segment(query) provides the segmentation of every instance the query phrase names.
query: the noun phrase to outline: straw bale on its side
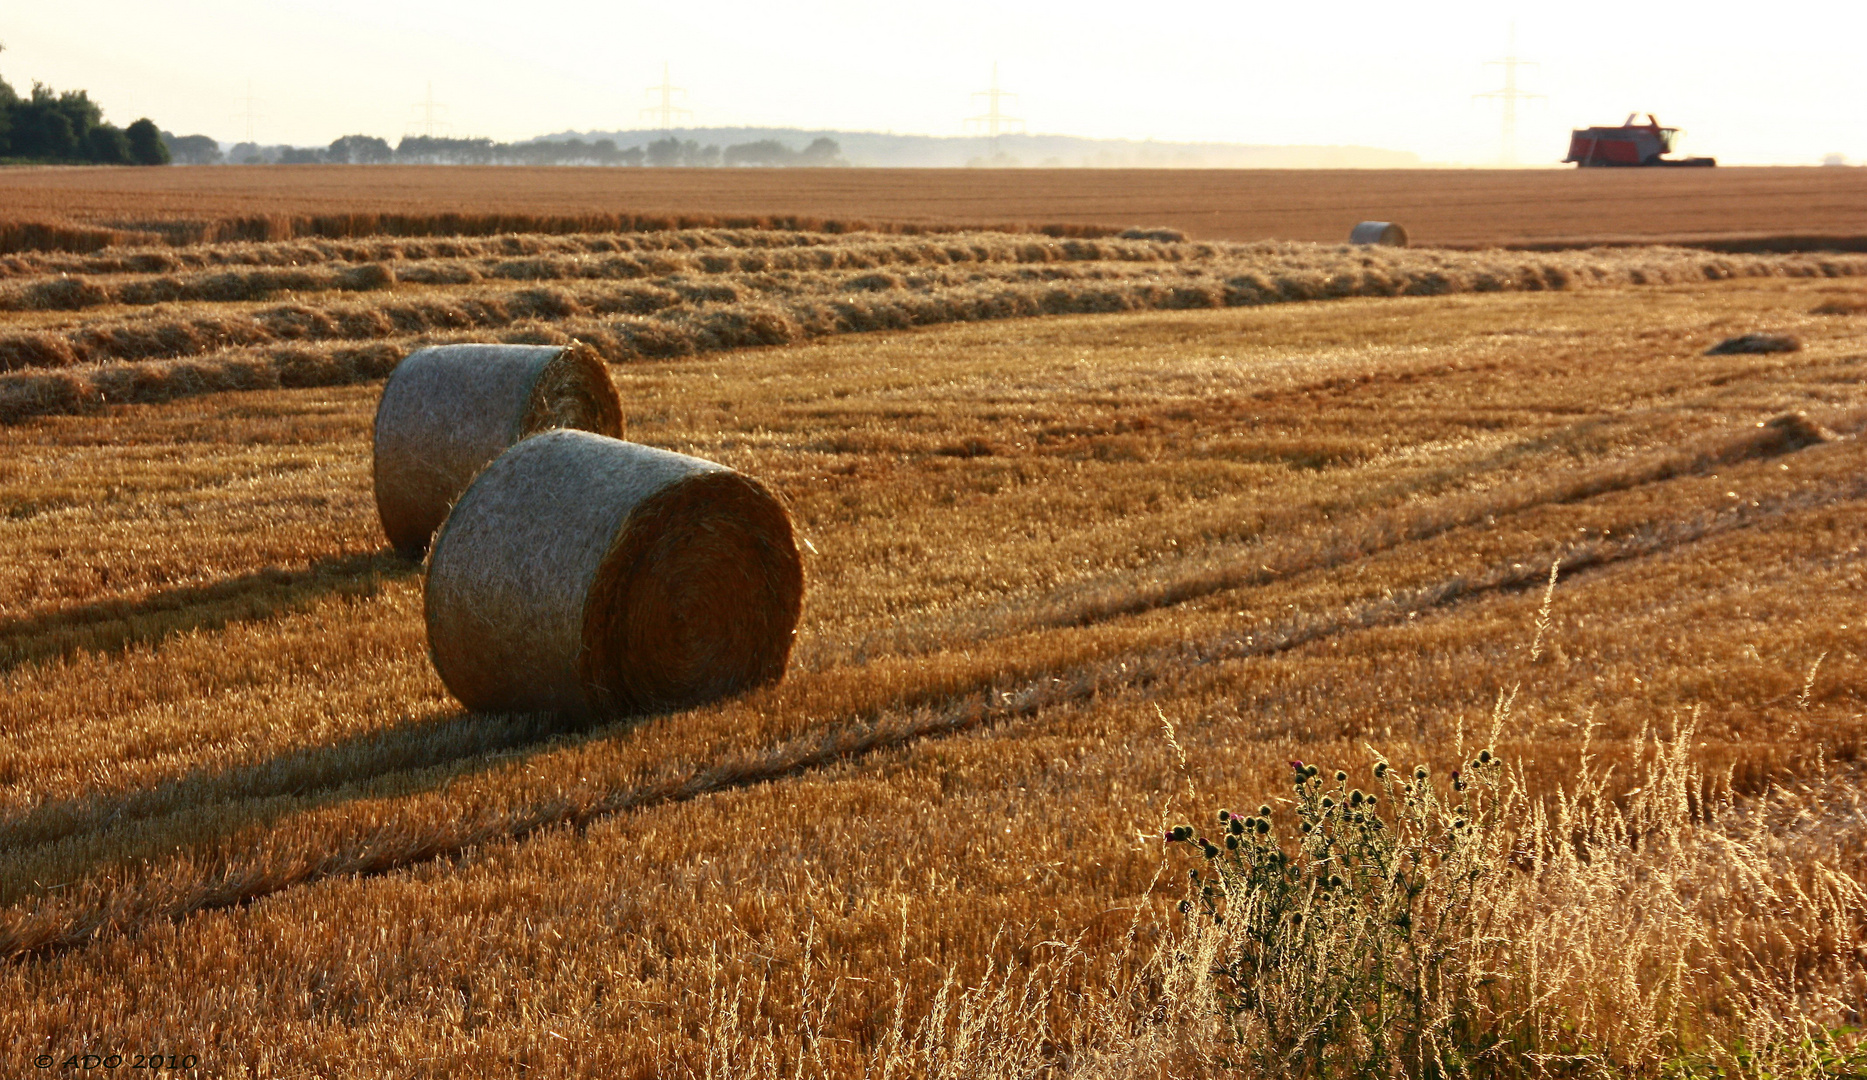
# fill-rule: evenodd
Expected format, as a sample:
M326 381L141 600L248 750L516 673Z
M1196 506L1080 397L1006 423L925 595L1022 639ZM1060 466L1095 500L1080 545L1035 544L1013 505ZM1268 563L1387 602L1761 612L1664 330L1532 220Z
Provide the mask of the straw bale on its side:
M1380 221L1361 221L1351 231L1350 244L1404 247L1408 246L1408 235L1405 228L1395 223Z
M435 539L427 580L426 615L431 654L444 683L464 705L479 711L549 711L592 718L688 707L783 676L804 595L802 568L789 516L760 483L713 462L577 431L559 430L527 438L502 455L470 485Z
M479 344L436 346L413 352L394 369L384 389L374 424L374 474L376 499L384 531L396 549L409 558L419 557L457 499L476 475L505 449L529 435L553 428L577 428L615 437L622 434L621 402L601 357L590 347L574 342L566 346L496 345Z

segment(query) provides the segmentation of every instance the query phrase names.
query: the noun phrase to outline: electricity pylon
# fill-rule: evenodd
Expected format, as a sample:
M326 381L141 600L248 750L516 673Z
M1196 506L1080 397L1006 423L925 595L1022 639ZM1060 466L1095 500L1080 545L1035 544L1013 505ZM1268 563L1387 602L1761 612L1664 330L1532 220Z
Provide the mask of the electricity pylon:
M420 112L420 119L413 122L413 126L419 129L422 136L432 138L445 131L448 126L447 122L439 119L439 114L446 112L447 106L434 100L431 80L426 87L426 93L423 101L413 104L411 108Z
M987 108L983 114L965 118L966 125L980 125L991 139L994 156L998 154L998 138L1002 131L1010 130L1014 125L1018 133L1024 132L1024 121L1020 118L1005 114L1000 104L1007 99L1016 99L1017 95L999 88L998 64L994 61L990 89L972 94L972 99L986 98Z
M659 127L665 132L672 132L676 117L686 117L691 123L692 110L675 105L675 96L679 94L684 101L688 91L671 84L668 64L664 62L663 79L658 86L647 88L645 92L652 97L659 96L659 102L639 110L644 119L660 119Z
M1496 100L1502 103L1500 164L1513 165L1518 164L1517 141L1517 103L1543 98L1544 95L1526 92L1518 88L1517 75L1519 67L1539 67L1535 62L1522 60L1516 56L1516 25L1514 20L1510 23L1507 54L1502 60L1486 62L1485 66L1500 66L1503 70L1503 86L1498 90L1473 96L1475 100Z
M245 141L256 144L255 135L255 122L264 117L256 111L257 100L254 95L252 81L248 79L244 95L239 100L242 110L234 115L234 119L244 121Z

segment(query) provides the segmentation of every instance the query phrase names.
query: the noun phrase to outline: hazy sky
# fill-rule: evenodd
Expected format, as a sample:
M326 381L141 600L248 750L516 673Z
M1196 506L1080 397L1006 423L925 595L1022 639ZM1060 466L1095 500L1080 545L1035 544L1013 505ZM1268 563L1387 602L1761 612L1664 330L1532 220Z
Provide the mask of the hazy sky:
M1499 154L1498 109L1471 96L1497 87L1509 23L1516 21L1525 88L1547 96L1521 109L1520 152L1525 161L1560 159L1571 126L1616 122L1636 108L1688 129L1680 150L1741 162L1813 163L1829 152L1867 160L1867 94L1858 82L1867 41L1867 2L1856 0L1733 5L1699 0L1578 0L1569 4L1340 2L1300 4L1259 0L1103 3L970 0L931 4L518 0L7 0L0 8L0 74L22 92L34 81L88 89L119 125L146 114L173 132L244 138L241 96L252 83L259 141L320 145L349 132L401 137L430 81L453 134L513 139L556 131L639 127L645 89L668 63L699 125L768 125L958 134L995 60L1029 131L1089 136L1282 144L1355 144L1415 151L1428 161L1486 163Z

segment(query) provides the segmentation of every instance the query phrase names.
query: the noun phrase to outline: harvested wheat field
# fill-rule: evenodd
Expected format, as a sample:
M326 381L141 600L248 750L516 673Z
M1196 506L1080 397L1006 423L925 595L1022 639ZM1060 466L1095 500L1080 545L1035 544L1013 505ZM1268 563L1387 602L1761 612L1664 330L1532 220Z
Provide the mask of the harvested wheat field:
M203 1076L1197 1076L1357 1076L1836 1075L1859 1070L1867 869L1860 773L1867 649L1867 257L1644 249L1512 254L964 233L911 236L718 228L621 234L283 241L13 256L0 283L0 537L0 1002L9 1072L78 1055L190 1055ZM462 710L429 662L420 565L392 553L372 498L370 426L385 374L414 347L456 341L558 344L575 338L610 361L630 440L720 463L762 482L790 512L809 583L786 678L712 705L605 724ZM1793 351L1705 353L1743 333L1788 335Z
M1404 223L1414 242L1442 246L1583 246L1603 242L1708 244L1734 250L1799 250L1823 246L1867 247L1867 170L1822 168L1436 170L696 169L361 166L247 166L143 170L73 167L4 170L0 180L0 253L53 245L82 251L111 243L289 239L308 236L579 230L681 224L775 224L921 230L957 223L1036 226L1096 236L1128 225L1169 226L1199 240L1340 242L1361 219L1386 219Z

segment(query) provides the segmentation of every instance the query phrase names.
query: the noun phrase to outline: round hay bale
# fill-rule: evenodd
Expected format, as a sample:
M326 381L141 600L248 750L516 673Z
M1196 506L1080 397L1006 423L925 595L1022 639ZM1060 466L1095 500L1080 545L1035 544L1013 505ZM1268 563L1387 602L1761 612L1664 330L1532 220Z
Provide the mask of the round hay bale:
M400 554L418 559L453 504L476 475L505 449L529 435L552 428L576 428L611 436L622 435L621 401L602 359L588 346L574 342L567 346L465 344L429 347L414 352L394 368L385 386L374 422L374 488L383 531Z
M1404 247L1409 246L1406 230L1397 223L1378 221L1364 221L1357 224L1350 233L1350 243L1357 244Z
M432 659L446 686L464 705L478 711L550 711L594 718L689 707L783 676L804 594L802 567L788 513L760 483L716 463L578 431L560 430L529 437L504 453L475 479L450 512L429 557L425 611Z

